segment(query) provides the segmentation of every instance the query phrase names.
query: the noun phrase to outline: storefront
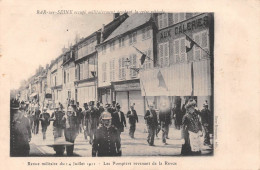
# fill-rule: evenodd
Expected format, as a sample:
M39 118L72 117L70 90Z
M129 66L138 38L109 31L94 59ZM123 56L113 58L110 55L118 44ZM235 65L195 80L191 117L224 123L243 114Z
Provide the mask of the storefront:
M118 82L112 83L116 102L120 104L121 108L122 111L126 114L129 110L131 105L135 104L135 109L138 115L144 115L145 111L144 102L144 98L141 94L141 90L140 81L138 80L130 80L128 81Z

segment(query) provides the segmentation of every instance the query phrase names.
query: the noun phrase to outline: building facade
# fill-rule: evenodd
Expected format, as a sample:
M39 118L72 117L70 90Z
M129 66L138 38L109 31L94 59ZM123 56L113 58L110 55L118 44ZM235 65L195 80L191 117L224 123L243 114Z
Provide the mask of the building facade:
M197 100L200 110L206 99L212 107L213 93L213 69L214 25L213 14L209 13L175 13L169 14L166 13L162 14L158 14L156 17L158 27L158 31L156 39L157 41L157 57L155 70L141 72L141 78L145 84L147 96L158 105L160 104L160 95L169 96L169 97L173 105L176 96L183 98L182 102L184 105L186 96L192 96ZM193 42L189 40L192 39L195 43L193 47L191 47Z
M129 109L129 105L135 104L135 108L138 114L143 115L145 110L145 102L144 98L141 94L141 86L139 78L139 74L131 68L140 68L140 62L139 60L142 54L139 53L135 48L140 50L149 56L150 60L146 60L144 65L144 69L149 69L153 68L154 64L154 36L155 34L152 14L133 14L128 18L103 42L97 46L98 54L98 82L99 100L103 103L110 103L114 101L118 102L121 106L121 110L126 113ZM129 68L126 67L126 61L130 62Z

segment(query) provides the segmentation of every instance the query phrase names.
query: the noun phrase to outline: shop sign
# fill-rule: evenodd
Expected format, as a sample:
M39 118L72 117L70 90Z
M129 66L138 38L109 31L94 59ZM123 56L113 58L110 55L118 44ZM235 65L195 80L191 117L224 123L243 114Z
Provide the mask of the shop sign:
M170 29L164 31L160 33L160 38L161 40L169 37L172 37L172 34L179 35L177 34L185 33L187 31L191 31L204 27L208 27L209 23L209 19L208 15L204 16L197 17L191 20L178 24ZM172 33L173 32L175 33Z
M123 91L136 90L140 90L140 83L129 83L127 84L122 84L114 85L115 92L116 91Z

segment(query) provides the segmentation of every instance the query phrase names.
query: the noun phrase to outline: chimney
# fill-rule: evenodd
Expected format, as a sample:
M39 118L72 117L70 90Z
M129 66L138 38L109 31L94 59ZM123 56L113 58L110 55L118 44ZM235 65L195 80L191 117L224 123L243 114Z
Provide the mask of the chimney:
M112 14L114 15L113 19L115 19L120 16L120 13L116 13Z
M101 30L101 42L103 42L104 38L104 34L103 36L105 24L103 24Z

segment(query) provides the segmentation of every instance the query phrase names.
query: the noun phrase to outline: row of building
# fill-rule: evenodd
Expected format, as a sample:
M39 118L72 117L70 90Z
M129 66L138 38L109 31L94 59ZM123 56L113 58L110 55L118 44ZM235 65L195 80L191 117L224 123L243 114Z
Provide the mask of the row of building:
M170 99L172 106L178 97L184 104L186 96L194 96L200 108L206 99L211 107L213 107L213 102L214 32L214 17L212 13L168 13L156 14L150 13L140 14L136 13L131 15L125 14L115 14L112 21L87 37L81 39L68 49L64 49L61 55L44 68L40 68L36 75L32 76L24 87L20 89L20 98L23 100L36 100L40 103L54 105L60 103L66 105L70 99L80 103L82 107L84 102L95 101L99 101L105 104L114 101L118 102L121 106L123 111L126 112L131 104L135 104L135 108L139 115L143 115L147 107L147 103L154 103L156 108L158 108L162 100ZM188 36L197 43L188 52L187 41ZM140 59L144 53L146 57L142 65Z

